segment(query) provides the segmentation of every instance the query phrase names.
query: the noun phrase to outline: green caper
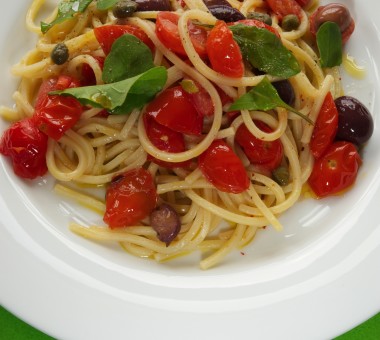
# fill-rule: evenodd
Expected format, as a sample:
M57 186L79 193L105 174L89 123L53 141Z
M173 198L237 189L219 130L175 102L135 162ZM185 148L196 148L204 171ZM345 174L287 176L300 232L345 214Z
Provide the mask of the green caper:
M272 25L272 20L271 16L266 13L256 12L252 11L247 13L247 19L253 19L261 21L270 26Z
M117 2L115 6L113 8L113 15L117 18L121 19L129 17L133 15L133 14L137 9L138 4L134 1L124 0Z
M289 182L289 172L286 166L280 166L277 168L272 172L272 176L275 182L282 186L286 186Z
M50 56L53 62L58 65L62 65L63 64L68 60L69 56L69 51L67 47L64 43L58 43L54 48L52 51Z
M294 30L298 28L300 24L300 21L297 15L292 14L288 14L282 19L282 23L281 25L284 31L290 31Z

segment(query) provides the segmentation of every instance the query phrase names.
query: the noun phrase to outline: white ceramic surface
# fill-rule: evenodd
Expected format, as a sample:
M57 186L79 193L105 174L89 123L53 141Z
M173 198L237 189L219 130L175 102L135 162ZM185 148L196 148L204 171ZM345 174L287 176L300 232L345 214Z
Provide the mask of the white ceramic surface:
M375 0L362 1L345 1L355 18L357 29L346 48L369 72L363 81L344 76L346 93L356 96L369 107L375 120L375 132L363 155L364 161L356 186L343 196L321 200L303 200L280 218L286 230L279 234L267 228L242 254L237 252L229 256L222 265L208 271L202 271L197 267L198 255L163 264L137 259L123 252L118 246L94 243L76 236L68 230L68 222L73 219L87 223L99 221L99 217L81 209L52 192L53 181L49 178L34 182L21 181L14 176L8 162L0 157L0 303L15 314L34 326L53 336L63 339L188 339L326 339L338 335L360 323L380 310L380 220L378 216L380 205L380 153L379 110L380 22L378 18L380 3ZM25 31L24 19L29 0L15 0L0 12L0 89L0 103L12 105L11 95L17 83L10 73L10 68L34 43L33 36ZM6 128L6 123L0 121L0 132Z

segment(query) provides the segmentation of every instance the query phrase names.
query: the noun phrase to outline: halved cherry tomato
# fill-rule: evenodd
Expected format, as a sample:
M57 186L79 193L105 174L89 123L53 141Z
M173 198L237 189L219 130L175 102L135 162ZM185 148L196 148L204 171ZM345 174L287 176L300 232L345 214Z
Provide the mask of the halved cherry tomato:
M161 150L172 153L177 153L185 151L186 149L184 138L182 133L174 131L169 128L158 123L151 117L145 114L144 117L144 123L147 135L152 144ZM191 161L179 162L168 162L157 159L150 155L148 155L148 159L159 165L163 167L170 168L186 167L190 165Z
M194 86L198 89L194 92L188 92L184 86L185 91L190 101L191 101L198 113L201 117L212 116L214 113L214 105L212 101L211 97L209 94L198 82L192 80L190 80L194 82Z
M181 39L179 35L178 28L179 15L173 12L162 11L158 13L156 20L156 32L157 36L162 43L169 49L178 54L182 56L187 56L182 44ZM202 27L194 25L191 21L188 24L189 33L191 41L196 51L202 59L207 56L206 45L207 35L207 31Z
M314 193L320 198L336 194L349 187L355 182L359 168L362 162L355 146L349 142L335 142L329 147L324 155L315 162L313 169L308 181L309 184Z
M12 163L15 174L22 178L33 179L39 176L43 176L47 171L46 159L47 143L48 139L46 135L39 130L36 126L33 117L16 122L4 132L0 141L0 153L11 158Z
M43 82L38 93L35 106L35 113L33 118L37 127L48 136L58 141L66 131L74 126L79 119L83 109L82 105L75 98L56 95L49 95L48 93L52 91L75 87L79 86L79 81L71 77L62 75L57 78L49 78Z
M118 38L125 34L129 34L133 35L139 39L145 44L153 51L154 49L154 45L153 43L143 30L136 26L130 25L105 25L94 28L94 32L95 36L103 50L107 56L111 50L112 45Z
M92 68L86 63L82 65L81 74L81 85L84 86L89 86L94 85L96 84L96 80L94 72ZM97 62L101 69L103 69L105 59L106 58L98 56L93 57L95 58Z
M106 192L106 211L103 219L105 223L107 223L111 229L114 228L136 225L140 221L150 214L150 213L155 207L158 199L155 184L151 175L148 171L143 168L137 168L126 172L113 178Z
M233 34L225 22L219 20L211 30L207 40L207 52L212 68L217 72L229 77L239 78L243 76L244 72L244 66L241 51L237 43L233 38Z
M283 148L282 144L279 140L269 141L264 141L257 138L252 134L250 132L244 124L241 124L237 130L235 136L235 140L241 147L248 158L252 164L259 165L264 169L271 171L277 168L281 163L283 156ZM263 131L269 133L273 131L269 126L264 123L260 121L255 121L255 123L258 128Z
M297 2L296 0L266 0L266 1L268 5L274 13L278 16L280 21L287 15L292 14L296 15L301 19L302 8L301 7Z
M231 193L240 193L248 189L250 182L245 169L241 161L231 148L222 140L215 140L206 151L201 154L198 161L199 167L206 179L215 186L218 190Z
M176 87L168 88L161 93L147 106L146 111L147 114L155 119L158 123L178 132L191 135L200 135L202 130L203 120L201 116L197 112L193 104L192 104L182 86L174 86Z
M243 19L245 20L240 20L233 23L232 24L232 25L241 24L248 26L251 26L260 28L264 28L266 29L277 36L277 37L281 37L280 36L277 30L273 27L266 24L262 21L253 19Z
M336 135L338 127L338 117L339 115L331 93L329 92L326 96L323 103L321 108L316 122L314 128L310 143L310 147L311 151L315 158L320 158L332 143Z
M305 7L310 4L311 0L296 0L298 4L302 7Z

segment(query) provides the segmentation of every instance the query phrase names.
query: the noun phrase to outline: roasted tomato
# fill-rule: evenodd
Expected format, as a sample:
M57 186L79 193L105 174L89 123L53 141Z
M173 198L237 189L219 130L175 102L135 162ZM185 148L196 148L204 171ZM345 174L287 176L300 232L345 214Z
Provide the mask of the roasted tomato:
M198 113L195 107L189 99L187 94L181 86L174 86L176 87L168 88L161 93L146 107L146 113L153 118L160 124L165 126L177 132L192 135L200 135L202 130L203 120L201 116Z
M157 198L156 186L150 173L143 168L137 168L115 176L106 191L106 211L104 217L104 222L108 224L110 228L114 228L135 225L150 214L156 206Z
M212 68L217 72L229 77L238 78L244 76L244 67L242 54L240 48L234 39L233 34L225 22L219 20L211 30L207 40L207 52Z
M313 169L308 181L309 184L314 193L320 198L336 194L349 187L355 182L359 168L362 162L356 148L352 143L346 142L334 142L327 150L324 155L315 162Z
M248 158L252 164L259 165L264 169L271 171L277 168L281 163L283 156L283 148L282 144L279 140L271 141L264 141L257 138L252 134L250 132L244 124L241 124L236 132L235 140L241 147ZM273 131L269 126L264 123L260 121L255 121L256 126L261 130L265 132L269 133Z
M302 9L301 7L296 0L266 0L267 3L271 9L278 17L280 21L287 15L292 14L297 15L300 20L301 18Z
M211 98L209 94L200 84L193 80L189 79L186 79L181 82L181 85L187 94L187 96L194 106L198 113L201 117L210 116L214 115L214 105Z
M0 153L11 158L14 172L20 177L29 179L33 179L39 176L43 176L47 172L46 157L47 145L48 137L37 128L33 119L29 118L16 122L4 132L0 141Z
M199 167L206 179L215 186L218 190L231 193L240 193L248 189L250 182L245 169L241 161L231 148L222 140L215 140L205 152L200 155L199 160Z
M315 158L320 158L332 143L336 135L338 127L338 117L339 115L333 98L330 92L326 96L323 103L321 108L316 122L314 128L310 143L310 147L311 151Z
M96 80L94 72L92 68L86 63L82 65L81 76L81 85L84 86L89 86L94 85L96 84ZM101 57L94 57L96 60L101 69L103 69L105 58Z
M66 131L73 127L80 117L83 111L83 108L79 101L72 97L61 96L57 95L49 95L49 92L59 90L63 90L65 89L79 86L79 81L71 77L62 75L57 78L50 78L44 81L41 86L36 101L34 119L36 126L43 132L50 137L58 141Z
M164 11L158 13L156 20L156 32L157 36L162 43L169 49L175 53L187 57L186 51L184 49L179 34L178 27L179 15L173 12L168 12ZM189 33L191 41L196 51L202 59L207 56L206 48L207 32L204 28L195 25L189 21L188 25Z

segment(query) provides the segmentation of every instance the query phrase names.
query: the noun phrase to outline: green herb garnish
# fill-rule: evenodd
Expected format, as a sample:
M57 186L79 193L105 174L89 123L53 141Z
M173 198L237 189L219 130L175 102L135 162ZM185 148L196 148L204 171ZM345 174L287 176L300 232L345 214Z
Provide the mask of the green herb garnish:
M120 1L121 0L97 0L97 9L102 10L107 10L113 7L116 3Z
M317 45L319 50L321 66L324 67L330 67L339 66L342 62L342 49L343 51L342 42L342 37L339 26L334 22L326 22L320 26L317 32L316 39L317 37Z

